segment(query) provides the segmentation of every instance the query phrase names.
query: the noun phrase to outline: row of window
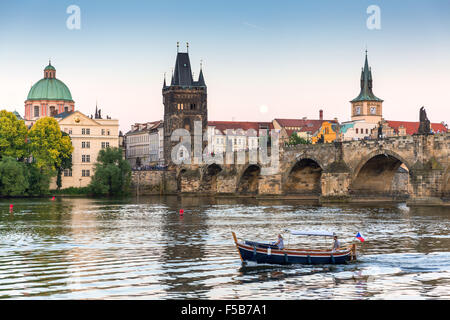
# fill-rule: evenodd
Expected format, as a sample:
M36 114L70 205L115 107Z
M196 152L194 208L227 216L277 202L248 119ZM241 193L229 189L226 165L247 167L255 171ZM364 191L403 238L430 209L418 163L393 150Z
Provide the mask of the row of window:
M369 134L369 129L365 128L367 129L360 128L362 129L355 128L355 133L358 134L364 134L364 130L365 130L365 134ZM373 130L373 129L371 129L370 131L372 134Z
M90 147L90 141L82 141L82 148L85 149L89 149ZM111 145L110 144L109 142L101 142L101 147L102 149L107 148Z
M246 138L229 138L232 142L233 145L245 145ZM257 144L257 139L249 139L248 142L249 146L256 146ZM217 137L219 138L216 138L216 144L224 144L225 142L225 138L221 137Z
M49 108L49 112L51 116L57 115L58 114L57 110L55 106L50 106ZM34 106L34 117L39 117L40 115L40 106ZM69 107L67 106L64 107L64 112L68 112L69 111Z
M64 172L64 177L72 177L72 170L70 169L65 169ZM90 170L88 169L83 169L82 172L82 176L85 177L89 177L90 175Z

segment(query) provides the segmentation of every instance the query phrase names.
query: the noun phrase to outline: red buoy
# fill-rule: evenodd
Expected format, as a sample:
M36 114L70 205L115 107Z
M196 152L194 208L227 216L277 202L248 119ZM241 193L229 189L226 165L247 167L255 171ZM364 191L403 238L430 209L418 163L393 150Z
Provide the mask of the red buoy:
M9 209L10 212L14 211L13 210L13 204L10 204Z
M51 200L54 201L55 200L55 196L53 196Z
M183 208L182 210L181 208L179 212L180 216L183 216L184 212Z

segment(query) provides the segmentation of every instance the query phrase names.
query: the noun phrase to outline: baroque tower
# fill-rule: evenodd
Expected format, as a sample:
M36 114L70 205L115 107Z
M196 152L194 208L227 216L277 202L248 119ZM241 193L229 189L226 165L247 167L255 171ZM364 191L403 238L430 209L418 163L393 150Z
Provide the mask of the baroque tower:
M361 89L360 94L356 98L351 101L352 110L351 111L351 120L363 120L370 123L378 123L382 118L382 106L383 100L375 96L372 91L373 83L371 69L368 64L367 51L366 49L365 63L361 73L361 77L360 84Z
M207 145L207 141L202 141L207 131L207 90L201 66L198 80L194 81L191 69L188 48L186 52L179 52L177 43L177 55L174 69L170 85L167 87L165 79L162 90L164 109L164 157L166 165L173 166L172 150L177 153L178 157L185 159L189 158L191 164L200 163L203 151ZM190 144L185 145L184 149L179 148L175 151L174 147L180 144L180 140L171 141L172 133L178 129L185 129L190 135ZM201 123L201 127L193 127L197 121ZM201 145L195 146L194 141L200 141Z

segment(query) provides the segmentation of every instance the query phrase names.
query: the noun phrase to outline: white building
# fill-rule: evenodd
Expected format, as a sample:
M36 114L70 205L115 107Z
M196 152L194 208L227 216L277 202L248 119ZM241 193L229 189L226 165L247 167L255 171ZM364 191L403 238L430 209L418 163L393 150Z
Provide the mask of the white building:
M342 141L358 140L367 139L371 137L373 130L377 127L377 123L373 123L362 120L357 120L351 121L341 123L339 132L341 137Z
M137 123L131 126L131 130L126 133L125 142L126 140L126 158L130 163L133 168L162 164L164 163L163 153L163 121L153 121L155 122Z

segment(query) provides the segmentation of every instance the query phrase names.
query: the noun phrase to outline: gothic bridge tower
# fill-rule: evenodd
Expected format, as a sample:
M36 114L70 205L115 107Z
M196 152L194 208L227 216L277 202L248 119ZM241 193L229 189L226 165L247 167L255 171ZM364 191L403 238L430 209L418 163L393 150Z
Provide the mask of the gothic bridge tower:
M165 78L162 91L164 108L164 157L166 165L173 166L172 149L181 142L179 141L171 141L172 133L177 129L185 129L190 133L191 141L190 149L177 150L178 156L183 159L189 157L191 164L195 163L194 154L194 144L195 138L202 140L201 147L196 149L195 157L201 156L203 151L207 144L207 141L203 141L203 137L207 131L207 90L201 66L198 80L194 81L192 73L188 50L190 44L187 44L187 52L179 52L177 43L177 55L174 69L170 85L167 87ZM198 130L194 131L194 121L201 121L201 132Z

